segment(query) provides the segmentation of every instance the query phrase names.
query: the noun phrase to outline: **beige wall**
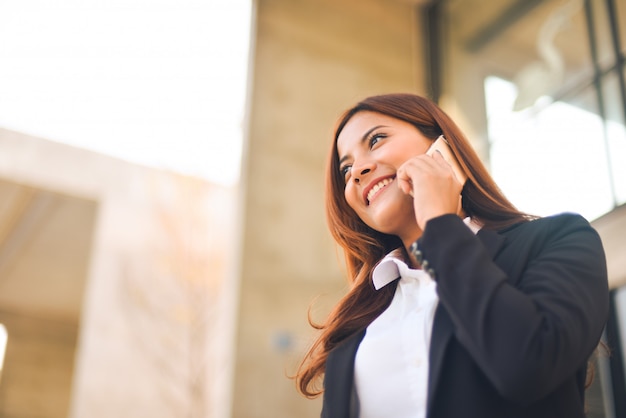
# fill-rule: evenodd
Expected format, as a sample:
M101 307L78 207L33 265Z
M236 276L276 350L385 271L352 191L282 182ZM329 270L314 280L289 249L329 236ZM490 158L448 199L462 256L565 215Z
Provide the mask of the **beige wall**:
M0 417L22 417L67 418L69 410L77 335L77 324L56 317L28 315L2 310L0 314L0 323L4 324L9 335L4 366L0 388Z
M97 206L97 217L81 217L69 209L62 213L74 216L45 216L39 234L30 241L29 250L41 239L39 255L61 254L59 247L72 251L77 234L88 233L93 245L83 252L73 251L76 258L58 257L48 265L60 264L64 267L89 266L81 280L86 283L73 307L68 305L65 283L48 271L25 274L22 281L35 274L42 276L36 288L22 290L23 303L9 308L13 311L45 301L45 317L31 323L7 320L8 338L5 374L0 399L11 396L10 412L18 416L94 418L125 417L218 417L224 409L223 381L227 381L232 371L228 368L233 328L233 287L225 278L231 269L234 201L233 190L210 184L205 181L135 165L94 153L6 130L0 128L0 177L45 191L50 190L88 200ZM42 262L25 250L16 255L12 263L17 266ZM46 323L59 312L73 315L73 329L57 322ZM60 291L63 297L54 310L50 305ZM7 303L0 297L0 321L5 320L2 312ZM38 299L43 283L49 297ZM0 187L0 201L6 204L7 196ZM6 222L5 212L0 210L0 226ZM43 385L54 386L55 391L39 390ZM33 358L38 359L40 367L33 367ZM66 206L55 205L57 211Z
M249 119L249 135L244 163L246 168L242 182L244 198L243 229L241 252L241 284L232 408L232 417L319 417L320 402L306 400L296 393L294 382L287 378L310 342L313 333L307 322L307 310L314 297L322 295L313 314L320 319L345 288L345 278L339 268L340 254L335 250L326 228L323 210L323 181L325 160L333 125L342 110L367 95L390 92L422 92L422 75L417 10L411 3L385 0L258 0L257 13Z
M0 323L6 327L8 338L3 371L0 357L0 417L67 417L70 404L79 321L90 258L97 207L94 201L29 186L0 178Z

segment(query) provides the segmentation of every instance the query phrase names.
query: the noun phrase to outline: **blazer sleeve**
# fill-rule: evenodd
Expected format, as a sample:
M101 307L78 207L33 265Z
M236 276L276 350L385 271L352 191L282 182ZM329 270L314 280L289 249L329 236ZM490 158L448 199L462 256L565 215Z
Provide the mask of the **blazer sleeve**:
M608 282L604 251L598 234L585 219L577 215L566 215L534 221L517 228L523 233L508 234L506 246L497 257L498 265L477 237L454 215L445 215L429 221L417 245L435 273L440 302L447 311L455 327L454 334L503 398L526 405L546 396L585 364L597 344L608 315Z

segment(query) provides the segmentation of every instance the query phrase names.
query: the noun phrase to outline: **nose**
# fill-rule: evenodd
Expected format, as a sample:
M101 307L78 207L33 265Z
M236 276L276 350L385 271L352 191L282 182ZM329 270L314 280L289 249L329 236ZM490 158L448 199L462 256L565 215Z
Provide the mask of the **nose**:
M369 161L357 166L353 166L353 173L355 173L354 178L355 183L360 183L361 179L367 174L371 172L374 168L374 163Z

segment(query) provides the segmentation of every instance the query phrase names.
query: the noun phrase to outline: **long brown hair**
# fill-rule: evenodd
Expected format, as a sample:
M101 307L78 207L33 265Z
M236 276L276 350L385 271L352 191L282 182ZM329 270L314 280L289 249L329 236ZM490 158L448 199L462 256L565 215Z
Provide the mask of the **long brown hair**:
M328 159L326 178L326 211L329 228L334 238L344 251L351 288L332 311L324 324L310 324L322 332L304 357L296 376L299 391L307 397L315 397L322 393L322 389L316 386L325 369L325 365L328 354L334 347L351 335L364 329L389 305L395 292L395 286L388 285L377 291L373 287L370 276L373 268L379 260L392 250L399 248L406 255L402 242L398 237L381 233L367 226L348 205L344 196L345 181L340 172L337 145L337 138L350 119L359 112L368 111L380 113L412 124L425 136L433 141L443 133L468 180L462 190L462 206L466 214L482 223L483 228L498 229L529 220L531 217L517 210L502 193L491 177L467 139L450 117L431 101L423 97L410 94L389 94L366 98L344 113L338 122Z

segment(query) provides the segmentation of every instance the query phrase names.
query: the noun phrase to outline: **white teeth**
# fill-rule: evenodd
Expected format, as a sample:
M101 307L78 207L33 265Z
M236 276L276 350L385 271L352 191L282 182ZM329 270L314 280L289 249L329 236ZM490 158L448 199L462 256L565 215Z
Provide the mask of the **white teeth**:
M381 189L389 184L394 180L390 178L388 178L381 181L372 187L372 189L368 192L367 197L368 203L375 194Z

